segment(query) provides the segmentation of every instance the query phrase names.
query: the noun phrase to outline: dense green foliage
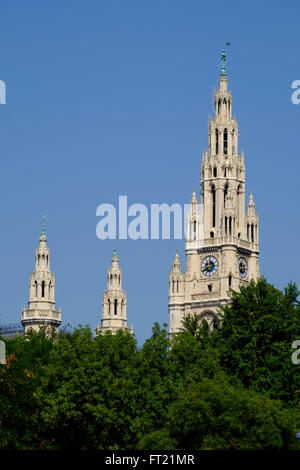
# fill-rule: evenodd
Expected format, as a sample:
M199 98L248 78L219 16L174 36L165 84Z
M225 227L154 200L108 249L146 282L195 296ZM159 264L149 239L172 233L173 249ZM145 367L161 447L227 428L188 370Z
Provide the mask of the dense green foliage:
M222 309L220 326L211 333L196 315L185 318L183 331L174 337L170 346L165 328L154 325L152 335L139 350L133 336L123 331L113 335L109 333L93 338L89 328L78 328L72 332L62 331L57 338L47 338L43 332L25 338L19 337L6 341L7 353L7 364L0 367L0 449L150 449L296 449L295 434L300 427L300 410L298 401L300 393L300 367L291 363L291 345L293 340L300 339L300 308L297 301L298 291L294 285L290 285L282 293L262 279L241 289L240 293L232 293L232 303Z

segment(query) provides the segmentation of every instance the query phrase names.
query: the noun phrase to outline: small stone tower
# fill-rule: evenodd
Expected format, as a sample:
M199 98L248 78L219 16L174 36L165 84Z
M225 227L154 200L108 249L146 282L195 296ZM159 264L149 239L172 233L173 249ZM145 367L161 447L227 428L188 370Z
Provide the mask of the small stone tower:
M96 335L102 332L109 330L114 334L119 329L126 330L133 334L133 326L127 327L127 306L126 293L122 288L122 272L119 266L119 260L115 249L111 262L111 266L108 270L108 283L107 290L104 290L102 304L102 313L101 326L97 325L95 329Z
M21 320L25 333L31 330L38 331L40 327L46 326L50 329L57 333L59 325L61 324L61 308L55 311L55 280L54 273L50 271L50 251L47 245L47 240L44 228L42 228L42 232L39 241L39 245L36 250L35 259L35 270L30 274L29 291L29 296L28 309L26 309L24 305L22 312L22 320Z

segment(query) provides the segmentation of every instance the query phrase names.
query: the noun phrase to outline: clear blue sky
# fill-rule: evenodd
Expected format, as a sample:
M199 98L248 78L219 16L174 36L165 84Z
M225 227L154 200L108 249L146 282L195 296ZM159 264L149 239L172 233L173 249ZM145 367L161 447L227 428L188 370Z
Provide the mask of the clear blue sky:
M117 248L128 298L128 321L133 324L140 345L150 334L154 320L162 323L168 320L168 276L176 246L184 262L184 242L175 240L101 241L96 238L96 207L103 202L116 203L120 194L127 194L129 203L185 203L190 200L192 187L199 189L201 154L206 146L208 114L212 112L212 92L217 85L220 68L220 53L226 41L231 41L228 60L229 85L233 95L233 110L239 122L240 148L245 152L247 192L252 188L260 221L261 272L270 282L281 288L293 279L300 287L299 262L300 215L299 204L299 138L300 106L291 104L291 82L300 78L299 59L300 46L299 33L300 5L298 1L242 1L156 0L0 0L0 79L7 83L7 105L0 105L0 206L1 210L0 261L0 323L19 322L22 307L28 301L28 284L40 231L42 213L48 213L46 228L56 279L56 306L62 306L63 323L95 325L100 319L102 292L106 286L107 272L113 249Z

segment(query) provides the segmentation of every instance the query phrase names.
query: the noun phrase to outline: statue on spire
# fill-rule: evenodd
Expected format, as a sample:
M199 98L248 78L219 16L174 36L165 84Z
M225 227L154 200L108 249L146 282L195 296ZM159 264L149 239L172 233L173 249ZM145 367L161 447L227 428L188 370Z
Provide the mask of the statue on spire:
M226 76L226 52L227 51L223 50L221 56L222 65L221 76Z

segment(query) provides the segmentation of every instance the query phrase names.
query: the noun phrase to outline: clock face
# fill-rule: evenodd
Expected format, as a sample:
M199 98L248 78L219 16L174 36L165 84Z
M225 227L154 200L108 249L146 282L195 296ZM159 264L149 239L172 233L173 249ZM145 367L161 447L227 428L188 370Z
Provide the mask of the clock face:
M217 272L218 268L218 260L213 256L208 256L202 261L201 268L201 272L206 276L212 276Z
M247 262L245 258L241 257L238 260L238 265L239 273L241 278L245 278L247 276L248 268Z

